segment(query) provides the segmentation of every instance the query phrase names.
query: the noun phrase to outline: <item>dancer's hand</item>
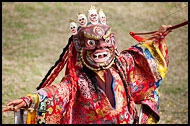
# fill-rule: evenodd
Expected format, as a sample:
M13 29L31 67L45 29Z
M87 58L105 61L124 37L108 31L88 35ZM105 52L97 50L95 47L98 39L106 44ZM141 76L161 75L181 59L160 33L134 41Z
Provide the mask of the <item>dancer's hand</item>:
M149 40L152 39L157 40L164 37L166 35L170 32L174 31L173 30L169 30L167 29L173 26L171 25L161 25L158 31L154 33L148 38Z
M20 111L20 108L26 107L26 104L24 100L22 99L18 99L14 100L8 103L6 106L10 106L10 111L16 111L16 112Z

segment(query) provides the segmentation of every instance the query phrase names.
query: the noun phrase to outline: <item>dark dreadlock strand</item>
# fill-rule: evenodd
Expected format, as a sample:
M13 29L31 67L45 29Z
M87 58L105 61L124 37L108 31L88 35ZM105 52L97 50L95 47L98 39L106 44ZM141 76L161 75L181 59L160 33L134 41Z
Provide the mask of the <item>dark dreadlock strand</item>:
M129 87L129 83L128 78L126 74L126 71L124 69L122 64L120 60L116 57L116 59L119 65L123 72L123 73ZM133 97L131 90L130 92L129 90L131 97Z
M38 90L42 87L44 83L47 79L48 77L56 66L62 61L62 58L69 47L69 45L70 45L72 41L73 35L69 38L69 39L68 43L64 49L63 47L63 52L61 54L59 58L55 63L54 66L53 65L45 76L41 83L40 84L36 89Z
M129 96L129 93L130 91L128 91L127 84L125 80L127 79L124 77L125 75L122 74L119 68L122 68L122 64L119 62L119 59L116 56L114 62L115 62L115 64L117 67L116 68L118 69L119 74L121 78L124 85L125 91L126 91L127 101L128 101L128 108L130 110L130 101L131 101L131 97ZM118 66L118 65L120 65ZM122 71L124 71L122 70ZM124 73L124 72L123 72ZM125 79L124 78L125 78Z
M85 72L92 82L92 83L94 86L97 93L98 97L100 97L99 94L99 92L96 78L95 77L92 73L93 71L89 69L89 68L84 65L83 70Z
M129 85L128 77L127 79L126 73L121 62L118 58L119 57L115 56L115 60L114 61L116 65L118 62L119 67L121 68L125 78L125 81L123 77L123 76L118 67L117 68L119 72L119 74L124 84L124 88L125 88L128 100L129 105L128 106L129 111L130 109L130 101L133 99L131 99L133 96L131 90L130 92L130 88L129 87L129 92L128 91L127 85L128 83ZM135 116L134 114L134 120L133 124L137 124L136 123L138 119L137 112L135 111L137 111L135 107L134 110L135 108L134 112ZM130 93L130 97L129 94L127 94ZM127 80L127 83L126 82Z

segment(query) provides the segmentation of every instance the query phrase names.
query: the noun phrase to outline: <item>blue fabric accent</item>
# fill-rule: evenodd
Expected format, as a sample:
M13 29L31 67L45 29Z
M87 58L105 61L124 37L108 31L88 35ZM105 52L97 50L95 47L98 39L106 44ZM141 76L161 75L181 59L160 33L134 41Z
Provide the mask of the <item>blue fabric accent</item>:
M156 82L155 83L156 88L161 84L162 80L162 78Z
M148 49L147 48L144 50L144 54L147 59L154 59L154 58Z
M134 64L131 64L130 69L131 70L134 66Z
M47 96L45 96L42 101L40 101L40 103L39 103L39 110L46 111L46 102L47 102L47 100L48 99ZM45 124L45 118L43 118L43 121L41 122L41 120L38 119L37 121L37 124ZM40 111L37 113L38 116L43 116L43 114L45 114L45 112L40 112ZM40 122L41 122L41 123Z
M140 47L137 46L142 44L137 44L131 47L137 48L139 51L143 52L143 49Z
M113 107L115 110L117 106L116 101L115 91L114 84L115 81L113 76L112 75L113 80L112 87L114 95L115 107Z
M116 101L115 90L114 83L115 81L113 76L112 75L113 80L112 85L113 93L114 95L115 107L112 108L116 109L116 104L117 106ZM106 93L100 88L99 88L101 92ZM95 104L94 103L94 105L95 105Z
M159 114L159 103L160 97L157 91L155 91L153 92L155 101L157 102L156 110Z
M44 114L46 113L42 111L46 111L46 108L47 104L46 104L48 100L47 93L42 89L39 90L35 92L38 93L39 97L40 95L40 100L38 108L40 111L38 112L37 113L38 118L40 115L42 118L43 114ZM37 124L45 124L45 118L43 118L43 121L42 121L38 119L37 120Z

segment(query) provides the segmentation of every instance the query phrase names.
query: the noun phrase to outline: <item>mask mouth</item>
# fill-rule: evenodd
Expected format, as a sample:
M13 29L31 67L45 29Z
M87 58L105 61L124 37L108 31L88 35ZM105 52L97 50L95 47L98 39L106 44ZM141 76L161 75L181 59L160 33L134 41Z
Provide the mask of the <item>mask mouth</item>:
M81 25L85 25L85 21L81 21Z
M90 55L91 59L93 59L95 62L100 63L106 62L109 58L110 57L110 53L109 49L105 49L103 50L97 50L93 53Z
M102 19L102 22L105 23L107 21L104 19Z
M97 20L97 18L95 17L91 17L91 20L94 22L98 21Z
M80 54L81 58L82 61L84 65L88 67L89 69L94 70L106 69L110 67L113 63L115 54L115 51L114 47L109 48L100 49L92 50L84 50L82 49Z
M74 29L71 31L74 33L77 31Z

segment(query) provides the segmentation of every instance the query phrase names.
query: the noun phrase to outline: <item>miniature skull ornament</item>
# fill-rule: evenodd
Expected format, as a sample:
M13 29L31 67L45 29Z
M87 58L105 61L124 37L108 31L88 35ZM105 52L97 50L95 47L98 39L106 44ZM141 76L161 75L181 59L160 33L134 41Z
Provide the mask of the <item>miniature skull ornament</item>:
M76 22L71 20L70 23L70 29L73 35L76 35L77 33L77 26Z
M102 9L100 9L99 12L99 18L101 23L105 25L106 25L106 17Z
M96 25L98 22L98 16L96 8L94 6L90 6L92 7L88 10L88 18L93 25Z
M87 19L85 15L81 13L79 13L78 16L78 22L81 27L83 27L87 25Z

